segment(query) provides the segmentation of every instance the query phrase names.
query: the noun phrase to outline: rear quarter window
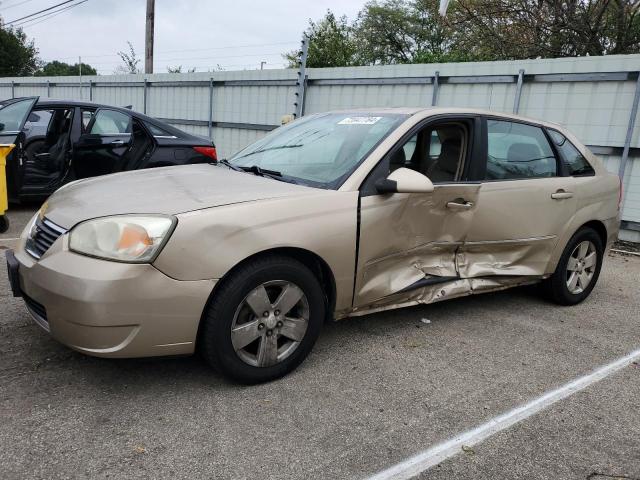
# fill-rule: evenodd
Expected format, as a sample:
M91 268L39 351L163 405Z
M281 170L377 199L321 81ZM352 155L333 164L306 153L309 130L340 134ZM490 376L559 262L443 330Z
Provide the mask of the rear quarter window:
M556 146L568 174L572 176L591 176L596 174L593 168L586 159L572 143L562 134L554 130L549 130L549 134Z

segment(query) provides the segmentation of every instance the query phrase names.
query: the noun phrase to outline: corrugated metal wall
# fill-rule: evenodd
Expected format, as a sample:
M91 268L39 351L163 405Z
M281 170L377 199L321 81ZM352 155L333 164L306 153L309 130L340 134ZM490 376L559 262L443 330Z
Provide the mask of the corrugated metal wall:
M433 78L436 73L447 80L438 85L437 106L474 107L506 112L512 112L517 87L515 81L484 83L481 76L517 76L521 68L529 80L522 85L519 114L559 123L569 128L587 145L615 148L611 154L601 156L612 173L617 171L620 159L620 149L624 146L636 85L632 77L615 81L564 81L560 79L537 81L535 75L607 72L637 72L640 68L640 55L490 62L307 69L308 82L305 99L305 114L335 109L375 106L430 106L434 90ZM77 77L0 78L0 98L35 95L69 99L92 99L96 102L121 106L132 105L135 110L145 111L145 78L148 82L146 89L146 114L169 120L180 128L204 136L208 135L210 98L213 124L212 133L221 155L227 156L267 133L268 129L279 124L282 116L294 112L296 70L265 70L254 71L83 77L82 92ZM636 124L631 141L631 152L625 177L625 197L623 219L640 223L640 120ZM335 82L340 79L397 79L408 78L425 78L424 82L409 84L392 84L393 80L355 84ZM211 78L216 82L211 92L208 84ZM268 86L265 81L276 82ZM220 121L228 125L217 126Z

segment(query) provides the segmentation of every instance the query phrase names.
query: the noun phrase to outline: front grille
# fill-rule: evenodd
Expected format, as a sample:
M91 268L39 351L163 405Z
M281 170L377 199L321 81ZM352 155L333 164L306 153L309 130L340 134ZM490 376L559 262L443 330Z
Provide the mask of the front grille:
M38 260L62 234L66 233L65 229L57 225L45 218L40 218L38 217L30 232L25 248L28 253Z

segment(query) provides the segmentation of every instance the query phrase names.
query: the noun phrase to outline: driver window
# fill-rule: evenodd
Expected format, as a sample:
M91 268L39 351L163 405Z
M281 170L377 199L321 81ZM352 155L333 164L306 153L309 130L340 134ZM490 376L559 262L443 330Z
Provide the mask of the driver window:
M402 148L396 150L390 159L390 172L402 167L415 170L426 176L434 183L447 183L458 181L461 177L469 137L467 129L464 124L450 123L430 125L421 130L404 144Z

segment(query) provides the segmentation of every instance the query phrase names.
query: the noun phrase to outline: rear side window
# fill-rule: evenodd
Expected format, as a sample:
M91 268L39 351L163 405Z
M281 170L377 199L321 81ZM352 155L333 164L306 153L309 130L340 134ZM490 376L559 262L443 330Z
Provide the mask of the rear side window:
M535 126L513 122L494 120L487 120L488 144L488 154L485 180L504 180L553 177L557 175L557 162L552 149L542 129Z
M550 130L548 131L560 154L563 163L569 175L574 176L590 176L595 175L594 169L574 145L562 134L554 130Z
M99 110L95 115L90 131L91 134L100 134L104 135L117 134L131 134L131 116L112 110Z
M24 125L23 130L26 134L26 138L29 139L35 136L42 136L46 134L53 115L53 110L34 110L29 115Z
M170 137L175 138L175 135L172 134L157 126L153 124L148 122L144 122L146 126L154 137Z

